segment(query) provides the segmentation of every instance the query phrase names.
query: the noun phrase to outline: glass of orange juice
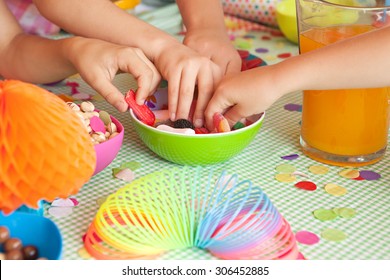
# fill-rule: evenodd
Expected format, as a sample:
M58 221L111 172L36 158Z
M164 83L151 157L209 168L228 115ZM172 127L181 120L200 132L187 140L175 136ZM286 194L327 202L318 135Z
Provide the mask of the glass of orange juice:
M390 115L390 87L382 88L343 89L335 90L307 90L303 92L303 105L300 142L304 153L315 160L329 164L341 166L362 166L375 163L383 157L387 149ZM353 36L390 25L390 0L296 0L300 53L305 53ZM370 53L360 59L370 59ZM334 69L339 72L342 76L342 69Z

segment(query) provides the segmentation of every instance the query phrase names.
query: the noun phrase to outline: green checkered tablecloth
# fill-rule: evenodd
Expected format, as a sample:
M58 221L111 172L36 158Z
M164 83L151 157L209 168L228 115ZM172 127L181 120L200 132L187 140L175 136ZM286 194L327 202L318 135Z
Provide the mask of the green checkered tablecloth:
M256 185L260 186L280 212L291 225L293 232L305 230L313 232L319 236L325 228L335 228L343 231L349 236L341 242L332 242L321 238L319 243L311 245L298 244L300 251L309 260L376 259L390 259L390 152L380 162L366 168L381 174L381 179L374 181L360 181L343 178L337 173L344 168L329 166L330 170L326 175L316 175L309 172L308 167L320 164L301 154L299 140L301 112L284 110L286 104L301 104L301 92L296 92L288 95L277 101L267 112L263 126L253 142L241 153L229 161L209 168L226 171L230 174L238 174L240 179L249 179ZM123 162L136 161L143 165L135 171L136 179L160 169L177 166L158 157L145 146L134 130L128 113L119 113L104 101L95 102L97 109L108 111L124 125L125 131L123 144L115 160L103 171L90 179L75 197L79 202L70 215L61 217L52 217L46 210L45 215L53 220L60 228L63 238L63 259L83 259L78 252L83 246L82 238L98 210L97 200L114 192L127 183L112 177L112 168L119 167ZM270 64L298 53L298 48L280 36L265 32L251 32L232 41L239 48L244 47ZM312 192L297 189L293 183L281 183L273 177L278 173L274 167L284 163L292 164L301 172L310 176L309 178L298 177L297 180L310 180L317 184L317 190ZM349 207L357 210L357 215L350 219L339 218L323 222L314 218L312 212L319 208L330 208ZM161 256L160 259L213 259L212 254L197 248L171 251ZM114 84L123 92L136 86L134 80L126 74L120 74L115 78ZM328 183L335 183L347 189L347 194L339 197L328 194L323 188ZM76 75L66 80L79 83L78 91L91 94L96 93ZM64 83L46 88L56 93L70 93L70 88ZM298 159L286 162L281 156L297 153Z

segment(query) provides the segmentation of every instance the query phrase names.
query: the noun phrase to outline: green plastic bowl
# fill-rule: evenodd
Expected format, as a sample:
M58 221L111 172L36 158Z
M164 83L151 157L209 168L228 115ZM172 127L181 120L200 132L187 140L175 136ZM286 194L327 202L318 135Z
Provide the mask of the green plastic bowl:
M262 125L265 113L250 117L252 124L246 127L236 130L230 132L207 134L187 135L162 131L150 126L146 125L137 119L131 109L130 111L131 119L137 133L146 146L156 154L168 161L182 165L201 166L216 164L226 161L238 154L247 147L257 134Z

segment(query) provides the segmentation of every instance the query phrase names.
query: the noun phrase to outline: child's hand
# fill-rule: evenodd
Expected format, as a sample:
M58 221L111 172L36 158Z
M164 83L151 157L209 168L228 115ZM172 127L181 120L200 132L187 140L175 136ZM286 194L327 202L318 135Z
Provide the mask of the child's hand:
M205 111L206 123L207 128L211 131L214 129L213 121L213 117L216 112L223 113L228 122L231 127L237 122L246 117L263 112L267 109L280 97L282 92L276 80L275 70L273 66L267 66L250 70L234 75L228 75L223 78L216 90Z
M188 46L202 55L208 57L219 66L223 74L240 73L242 61L237 51L234 47L232 43L229 39L224 29L219 31L215 29L196 29L187 31L183 43Z
M171 120L182 119L188 119L191 105L194 98L195 87L197 86L197 101L193 116L193 122L196 127L201 127L204 123L204 111L214 91L216 83L218 84L222 76L219 67L208 58L201 55L180 43L175 41L165 46L161 46L159 54L155 57L154 62L156 66L160 71L164 79L168 80L168 105L169 115Z
M124 99L124 95L111 83L118 71L132 74L138 83L137 98L137 103L142 104L146 97L154 93L159 84L161 77L154 65L149 61L141 50L134 48L117 45L99 40L75 37L71 42L68 56L70 60L74 65L83 79L112 105L120 111L123 112L127 110L128 106Z

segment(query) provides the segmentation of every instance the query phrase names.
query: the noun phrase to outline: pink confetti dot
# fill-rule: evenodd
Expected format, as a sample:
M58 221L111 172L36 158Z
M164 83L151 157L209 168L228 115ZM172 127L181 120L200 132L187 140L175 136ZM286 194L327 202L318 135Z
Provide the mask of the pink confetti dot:
M296 239L299 243L307 245L313 245L319 242L320 240L320 238L315 234L311 232L307 231L300 231L296 233Z

